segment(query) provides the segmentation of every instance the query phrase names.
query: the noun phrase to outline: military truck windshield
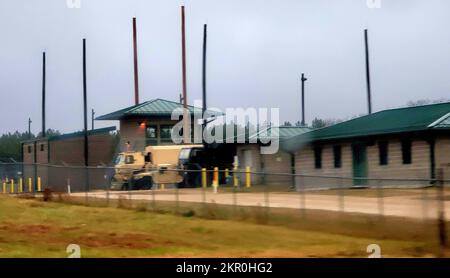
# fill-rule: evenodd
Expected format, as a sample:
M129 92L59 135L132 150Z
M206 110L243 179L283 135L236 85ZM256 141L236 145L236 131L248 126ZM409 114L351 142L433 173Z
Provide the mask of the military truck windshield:
M125 164L133 164L134 162L134 156L132 155L126 155L125 158Z
M120 154L116 157L115 164L123 164L124 162L124 155L122 154Z
M189 159L189 157L191 149L185 148L187 149L181 149L179 155L179 159Z

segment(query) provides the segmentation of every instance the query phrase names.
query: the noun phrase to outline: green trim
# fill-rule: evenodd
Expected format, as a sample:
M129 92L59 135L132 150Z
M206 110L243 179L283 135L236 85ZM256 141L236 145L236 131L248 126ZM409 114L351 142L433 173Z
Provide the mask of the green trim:
M84 135L84 131L79 131L77 132L48 137L48 141L55 141L71 139L81 137L85 136ZM89 135L87 136L92 136L104 134L117 130L115 126L111 126L113 127L99 128L101 129L88 130L87 134Z
M425 132L433 130L450 130L450 102L420 106L399 108L380 111L372 114L360 117L330 126L314 130L310 132L297 136L286 141L285 144L291 152L298 149L305 143L328 141L347 139L363 138L372 136L395 135L408 133Z
M120 120L129 117L171 117L172 113L175 109L183 108L183 104L169 100L159 99L160 98L152 100L136 105L132 106L104 115L97 117L96 120ZM188 109L191 114L198 115L202 115L202 109L194 106L188 105ZM207 111L208 114L217 116L224 115L223 113L210 110Z

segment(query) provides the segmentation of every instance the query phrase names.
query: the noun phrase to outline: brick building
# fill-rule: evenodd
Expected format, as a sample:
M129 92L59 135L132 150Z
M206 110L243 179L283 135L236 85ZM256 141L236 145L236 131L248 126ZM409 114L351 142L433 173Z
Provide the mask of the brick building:
M252 174L252 181L257 184L292 183L292 177L288 176L270 175L270 173L294 173L294 155L285 149L285 142L289 139L310 131L311 129L307 127L287 126L282 126L280 127L273 127L266 130L250 136L251 137L255 137L258 141L258 143L252 144L248 143L242 144L236 144L236 154L239 160L240 168L250 167L253 172L263 172L268 173L265 175ZM277 152L273 154L261 154L261 143L262 136L269 137L277 136L279 140L279 148ZM267 137L262 142L268 142ZM274 138L268 138L272 140Z
M43 185L52 188L57 188L67 183L68 178L75 188L82 185L84 172L76 166L84 166L84 132L74 132L74 133L35 139L22 142L22 150L24 167L23 172L23 176L25 181L31 178L35 187L37 177L40 177ZM111 165L116 151L116 144L114 138L110 133L115 131L115 127L109 127L88 131L88 140L89 166L104 166ZM91 170L91 179L93 183L104 178L104 169L99 171ZM62 166L58 168L54 166L49 167L48 164L53 165Z
M120 147L123 151L127 148L134 150L143 151L146 145L162 145L173 144L171 137L172 127L181 120L171 120L172 113L177 110L182 112L183 105L179 103L162 99L154 99L143 103L125 108L96 118L96 120L116 120L120 121ZM188 108L191 118L191 125L193 130L194 117L202 119L202 109L189 105ZM207 112L211 115L220 115L212 111Z

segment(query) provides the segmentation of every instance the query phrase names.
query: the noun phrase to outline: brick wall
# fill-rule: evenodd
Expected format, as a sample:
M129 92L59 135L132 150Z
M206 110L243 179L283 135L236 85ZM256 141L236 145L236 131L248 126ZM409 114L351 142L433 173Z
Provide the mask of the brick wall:
M52 141L50 143L50 164L62 164L64 163L70 165L84 165L84 137L78 137L69 139ZM93 166L102 165L100 164L109 165L112 163L114 152L113 140L109 134L97 135L89 136L88 140L89 152L89 165Z
M265 155L260 153L260 146L257 144L250 144L244 145L237 145L237 154L239 158L240 168L244 171L246 166L251 166L251 172L263 172L267 174L263 175L252 174L252 183L259 184L265 183L270 184L292 184L292 176L269 175L272 173L291 173L291 158L290 154L281 150L275 154ZM245 155L246 150L251 152L251 165L247 163ZM242 176L242 181L244 181L245 176Z
M450 180L450 138L446 137L439 137L436 142L436 168L441 168L443 169L444 179L446 179Z
M367 146L367 155L368 177L378 178L405 178L430 179L430 159L429 146L427 142L422 140L412 140L412 164L403 164L402 158L401 143L400 139L396 138L386 140L389 142L388 159L388 165L379 165L379 151L377 142L371 146ZM307 175L349 177L353 177L353 167L351 141L342 141L344 142L326 144L322 145L322 169L315 169L314 158L314 151L312 145L308 145L296 152L296 172L300 174ZM330 178L310 178L297 178L295 184L310 187L325 187L352 186L352 180L342 180ZM342 164L341 168L335 168L334 164L333 145L341 145L342 151ZM426 182L399 182L393 181L391 182L382 182L382 185L396 185L400 186L407 185L426 185ZM369 185L374 186L378 184L375 182L369 182Z
M120 133L121 137L120 148L122 150L126 150L126 143L130 141L130 149L132 150L143 151L147 144L146 141L146 127L139 124L142 122L146 122L147 125L153 125L157 126L158 132L161 125L174 125L179 121L175 121L160 119L155 119L135 118L130 119L120 120ZM160 137L158 133L157 135L158 139Z
M291 173L292 169L291 164L291 154L280 150L276 154L264 155L260 155L264 165L264 170L267 174L265 177L265 182L269 184L280 184L278 183L287 184L292 184L292 176L269 175L272 173Z
M315 163L314 150L312 145L307 145L303 148L295 153L295 165L297 174L319 176L327 176L348 177L352 177L352 156L351 143L349 142L338 143L341 147L341 168L335 168L334 163L333 146L336 144L327 144L322 146L322 169L315 169ZM338 179L328 178L312 178L296 177L296 186L315 187L336 187L340 185L352 185L350 180L342 181Z
M426 179L430 178L430 146L426 141L420 140L416 140L412 141L412 164L403 164L402 156L401 143L400 139L389 139L388 165L379 165L379 152L378 145L370 146L367 148L368 158L368 170L370 177L402 178L409 178Z

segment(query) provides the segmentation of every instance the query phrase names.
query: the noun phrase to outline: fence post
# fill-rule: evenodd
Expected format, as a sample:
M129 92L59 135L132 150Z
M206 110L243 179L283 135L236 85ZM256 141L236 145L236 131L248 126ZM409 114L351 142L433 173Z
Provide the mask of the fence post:
M41 192L41 179L39 176L37 182L38 192Z
M300 210L303 218L305 218L306 214L306 206L305 189L306 185L305 184L305 177L303 176L299 176L299 185L300 203Z
M446 248L447 244L446 228L445 213L445 203L444 180L443 169L439 168L437 172L438 173L437 177L438 205L438 223L439 237L439 241L441 249L441 252Z
M248 165L246 168L246 188L250 188L251 186L251 179L250 168Z
M380 216L384 216L384 193L383 189L381 185L381 181L379 180L377 180L377 186L378 208Z
M3 194L6 194L6 182L3 182Z
M10 184L11 184L10 187L10 193L12 193L13 195L14 191L14 179L11 179Z
M343 182L344 184L343 178L339 178L339 183L338 181L339 187L339 207L341 212L344 212L345 210L345 206L344 186Z
M175 214L178 215L179 213L179 191L178 184L175 184L175 203L176 201Z

